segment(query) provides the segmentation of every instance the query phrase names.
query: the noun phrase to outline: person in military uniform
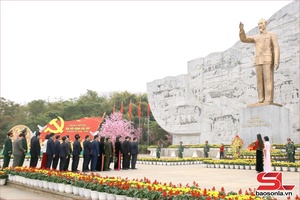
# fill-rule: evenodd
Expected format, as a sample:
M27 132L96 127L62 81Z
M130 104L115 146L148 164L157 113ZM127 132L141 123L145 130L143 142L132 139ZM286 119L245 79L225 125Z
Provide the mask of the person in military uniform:
M180 143L178 150L178 156L179 158L183 158L184 145L183 147L182 142L181 140Z
M105 157L104 160L104 171L109 171L110 169L109 170L110 158L112 157L111 152L112 152L111 147L110 137L108 137L107 136L106 141L104 144Z
M12 139L11 139L13 135L12 131L9 131L7 134L7 136L4 142L4 148L3 153L4 157L3 168L5 168L9 166L9 164L11 157L13 148L12 147Z
M160 158L161 150L161 146L159 140L156 148L156 158Z
M293 155L295 151L295 147L292 143L291 139L289 137L287 140L288 143L286 145L286 150L288 161L289 162L294 162Z
M210 144L209 146L207 139L205 142L204 148L204 152L205 158L208 158L209 153L210 149Z

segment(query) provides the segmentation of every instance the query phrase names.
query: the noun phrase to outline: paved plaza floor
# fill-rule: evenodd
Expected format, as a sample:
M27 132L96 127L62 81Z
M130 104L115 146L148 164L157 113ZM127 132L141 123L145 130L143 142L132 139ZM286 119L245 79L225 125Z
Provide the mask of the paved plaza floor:
M249 188L253 189L258 187L259 183L256 178L257 174L255 170L226 169L210 168L206 168L206 165L202 164L192 165L179 165L173 166L153 165L137 164L137 170L130 170L110 171L98 172L103 176L111 176L132 179L142 179L145 177L152 181L156 181L164 183L170 183L177 184L181 183L183 185L189 184L191 186L194 182L198 183L201 189L205 188L210 189L214 187L219 191L223 186L226 192L238 192L241 188L243 192ZM9 184L0 188L0 199L12 200L51 199L62 199L55 197L48 197L41 193L30 190L25 190L21 187L16 187L11 184ZM282 177L283 185L292 184L296 185L292 192L293 192L293 196L300 193L299 183L300 179L300 172L282 172ZM287 199L285 198L277 198L280 199Z

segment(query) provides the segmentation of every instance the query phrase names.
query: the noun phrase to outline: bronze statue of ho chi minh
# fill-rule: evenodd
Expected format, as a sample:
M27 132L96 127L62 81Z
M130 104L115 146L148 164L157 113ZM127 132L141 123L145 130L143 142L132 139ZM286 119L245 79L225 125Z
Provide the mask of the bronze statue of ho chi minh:
M277 38L275 33L266 31L267 22L265 19L261 19L258 23L258 27L260 31L259 35L251 36L246 36L244 29L244 26L242 22L238 25L240 30L239 34L241 42L250 43L255 43L255 52L254 63L256 70L257 81L258 99L259 99L258 104L262 104L266 105L273 104L274 92L274 68L277 70L279 67L279 62L280 52Z

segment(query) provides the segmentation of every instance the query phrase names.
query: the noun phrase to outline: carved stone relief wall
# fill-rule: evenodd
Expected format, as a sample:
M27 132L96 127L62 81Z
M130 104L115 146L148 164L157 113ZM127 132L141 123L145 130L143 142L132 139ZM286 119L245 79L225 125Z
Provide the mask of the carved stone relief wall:
M240 132L240 126L239 112L241 108L245 108L248 104L257 103L256 74L253 62L254 54L254 45L250 44L242 43L238 41L230 48L223 52L213 53L204 58L198 58L188 62L188 73L174 77L168 77L148 83L147 88L148 97L152 113L160 126L173 135L173 144L177 144L182 140L186 144L195 144L204 143L205 139L212 143L230 143L235 136ZM275 87L274 102L282 105L290 111L291 127L292 133L289 134L293 140L299 141L299 132L296 131L299 127L299 1L294 1L277 12L268 21L267 31L275 32L278 38L280 49L280 64L279 69L275 72L274 85ZM244 125L246 126L255 123L262 123L257 117ZM246 34L249 35L257 35L259 30L256 27Z

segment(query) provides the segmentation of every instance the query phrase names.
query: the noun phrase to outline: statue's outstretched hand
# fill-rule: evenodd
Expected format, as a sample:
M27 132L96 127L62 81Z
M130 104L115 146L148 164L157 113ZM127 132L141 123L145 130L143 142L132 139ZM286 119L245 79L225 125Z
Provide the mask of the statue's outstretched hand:
M244 24L241 22L240 21L239 27L240 31L244 30Z
M279 67L279 65L277 64L275 64L275 69L276 71Z

